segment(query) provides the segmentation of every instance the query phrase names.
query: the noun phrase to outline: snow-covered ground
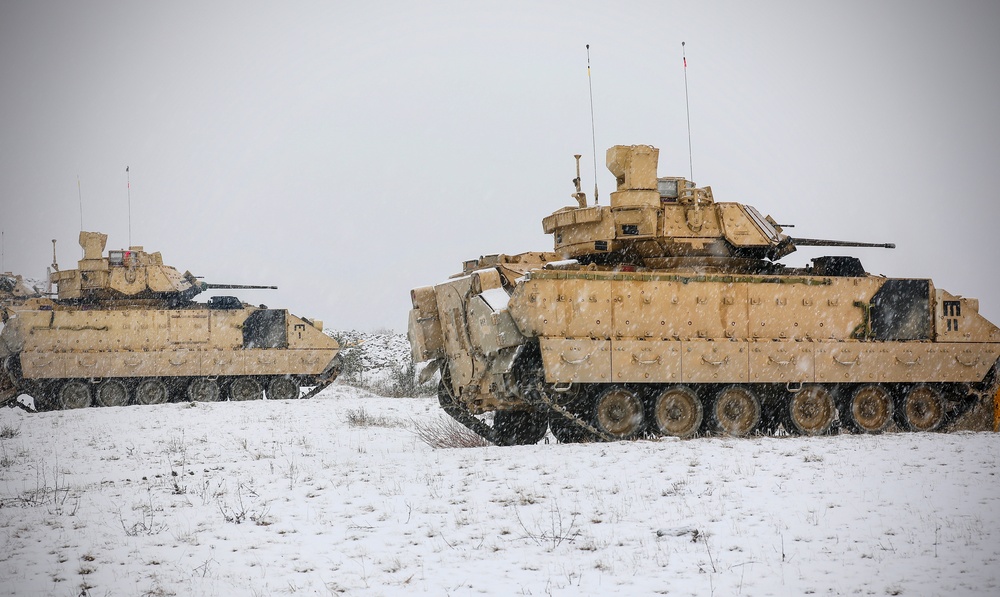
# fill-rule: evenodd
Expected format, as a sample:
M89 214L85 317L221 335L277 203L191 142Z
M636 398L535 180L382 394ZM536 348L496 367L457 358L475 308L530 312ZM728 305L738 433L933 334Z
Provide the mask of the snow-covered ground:
M382 399L339 383L306 401L159 405L31 414L11 408L0 410L0 593L7 595L388 595L418 593L433 595L659 594L684 595L997 595L1000 585L1000 434L982 433L642 441L605 444L433 449L418 439L414 428L443 416L433 398Z

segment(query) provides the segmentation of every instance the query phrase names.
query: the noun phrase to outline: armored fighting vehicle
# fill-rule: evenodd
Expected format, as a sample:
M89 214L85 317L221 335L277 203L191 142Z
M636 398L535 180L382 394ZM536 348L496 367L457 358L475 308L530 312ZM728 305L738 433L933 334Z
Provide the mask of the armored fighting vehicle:
M559 441L611 440L660 435L686 438L709 432L737 436L772 432L817 435L839 429L868 433L896 430L993 429L996 416L1000 330L978 313L978 300L951 294L926 279L889 278L867 273L858 258L838 255L815 258L808 267L790 268L777 262L800 246L892 246L798 238L786 235L778 223L747 204L716 202L710 189L680 177L657 177L658 149L643 145L611 147L606 161L618 184L607 205L589 205L580 187L577 155L576 206L562 208L542 220L545 233L554 235L554 251L488 256L465 262L462 271L443 283L412 290L408 332L415 362L430 361L426 371L440 371L439 399L444 409L461 423L497 444L535 443L550 429Z
M214 296L206 303L196 303L193 297L210 288L262 288L266 287L209 284L164 264L160 253L146 253L141 246L104 253L107 235L81 231L79 241L85 252L76 269L60 271L54 262L50 280L58 289L57 298L31 298L10 311L0 335L0 401L10 400L22 393L32 396L38 410L162 403L176 398L199 401L300 398L302 387L313 386L310 396L333 381L339 372L339 343L322 332L322 322L293 316L287 310L250 306L231 296Z

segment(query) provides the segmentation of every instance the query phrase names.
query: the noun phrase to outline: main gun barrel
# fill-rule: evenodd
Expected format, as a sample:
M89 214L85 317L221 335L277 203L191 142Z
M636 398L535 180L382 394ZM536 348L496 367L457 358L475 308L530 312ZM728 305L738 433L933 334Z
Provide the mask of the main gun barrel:
M206 283L202 282L201 284L203 289L277 289L277 286L249 285L221 284Z
M895 243L871 243L847 241L843 241L819 239L795 238L790 239L796 246L823 246L846 247L882 248L895 249Z

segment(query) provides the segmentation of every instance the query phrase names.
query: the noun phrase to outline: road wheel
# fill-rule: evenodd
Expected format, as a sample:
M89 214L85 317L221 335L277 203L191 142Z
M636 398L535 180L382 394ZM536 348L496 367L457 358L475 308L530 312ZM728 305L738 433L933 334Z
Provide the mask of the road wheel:
M644 410L641 400L632 392L620 386L614 386L598 396L595 406L595 422L598 429L607 433L618 439L625 439L634 437L643 431L645 424Z
M122 380L118 379L106 379L97 386L95 396L95 400L98 405L107 407L114 406L125 406L128 402L129 397L128 388Z
M761 402L754 392L746 388L738 386L730 386L720 390L715 399L713 409L713 417L718 430L730 436L743 437L753 432L757 427L761 418Z
M684 438L694 437L701 426L703 418L703 406L698 396L691 388L684 386L673 386L664 390L655 398L653 406L653 418L658 429L663 435Z
M145 379L138 384L135 391L135 402L138 404L149 405L166 403L169 398L169 391L165 383L158 379Z
M45 380L36 385L29 393L33 398L36 411L40 412L56 410L61 408L59 393L63 383L59 380Z
M238 377L233 380L229 387L228 394L231 401L241 401L261 399L263 395L263 390L259 382L252 378L246 377Z
M530 445L535 444L543 438L548 428L548 422L545 416L535 411L497 411L494 416L493 434L496 445Z
M195 402L214 402L220 400L220 389L216 380L205 378L193 378L190 382L187 388L187 396L190 401Z
M850 420L853 427L865 433L880 433L888 427L893 418L893 399L887 390L883 386L871 384L863 386L854 393L850 402Z
M836 407L832 392L821 385L806 385L792 395L789 405L789 415L794 427L802 434L814 436L824 434L828 432L834 420L836 412Z
M275 377L269 382L267 390L267 399L272 400L284 400L295 399L299 397L300 389L299 383L294 379L286 377Z
M84 380L68 380L61 385L58 391L58 400L59 408L64 409L68 409L85 408L90 406L92 401L92 394L90 384Z
M945 412L944 402L939 391L928 385L918 385L910 390L905 397L903 403L903 417L907 427L912 431L932 431L938 428L944 420Z

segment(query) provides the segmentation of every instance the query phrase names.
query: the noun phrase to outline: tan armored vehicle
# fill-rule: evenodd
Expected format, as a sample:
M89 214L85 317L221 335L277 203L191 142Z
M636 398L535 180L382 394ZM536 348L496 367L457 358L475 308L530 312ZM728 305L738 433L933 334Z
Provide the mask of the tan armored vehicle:
M60 271L54 263L50 279L58 288L58 299L34 298L11 310L0 335L0 402L24 393L34 397L38 410L159 403L177 398L202 401L297 398L303 386L313 386L310 396L333 381L339 371L339 344L322 332L322 322L296 317L285 310L246 305L234 297L212 297L208 303L194 303L194 296L209 288L265 288L261 287L208 284L164 264L159 253L146 253L141 246L104 253L107 235L81 231L80 242L85 254L77 269Z
M776 262L800 246L885 246L788 237L777 223L747 204L715 202L711 189L678 177L656 177L658 150L649 146L615 146L607 152L607 165L618 181L609 206L588 205L577 178L576 206L562 208L543 220L544 232L554 235L554 252L486 256L465 263L462 272L442 284L414 289L408 329L414 358L441 372L439 398L446 412L487 439L501 444L534 443L543 437L548 425L559 441L608 440L654 435L686 437L715 432L738 436L779 430L814 435L841 428L874 434L886 430L993 429L995 416L1000 329L978 314L978 300L951 294L926 279L897 279L867 274L857 257L832 256L813 259L810 268L789 268Z

